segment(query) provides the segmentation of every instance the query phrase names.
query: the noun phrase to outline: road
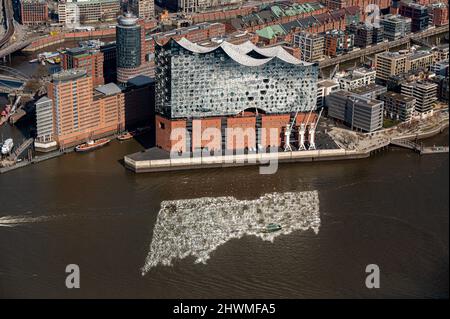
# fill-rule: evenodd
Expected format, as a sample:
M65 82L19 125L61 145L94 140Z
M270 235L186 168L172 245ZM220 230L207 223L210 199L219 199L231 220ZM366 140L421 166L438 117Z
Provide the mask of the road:
M3 37L0 41L0 48L4 46L7 42L8 43L11 37L14 33L14 24L13 11L12 0L3 0L3 5L5 13L5 18L7 31Z
M438 27L417 33L412 33L405 37L401 39L393 41L380 43L374 46L344 54L335 58L326 59L319 62L320 68L325 68L340 63L357 59L364 56L369 56L381 52L406 44L412 40L416 40L426 38L432 36L449 32L449 25L446 26Z

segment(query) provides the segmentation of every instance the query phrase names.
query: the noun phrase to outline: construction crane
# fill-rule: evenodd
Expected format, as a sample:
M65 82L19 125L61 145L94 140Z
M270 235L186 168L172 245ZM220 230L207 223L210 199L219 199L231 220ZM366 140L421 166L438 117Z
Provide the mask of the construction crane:
M336 75L339 68L339 64L336 64L333 70L330 74L329 79L332 80L333 80Z

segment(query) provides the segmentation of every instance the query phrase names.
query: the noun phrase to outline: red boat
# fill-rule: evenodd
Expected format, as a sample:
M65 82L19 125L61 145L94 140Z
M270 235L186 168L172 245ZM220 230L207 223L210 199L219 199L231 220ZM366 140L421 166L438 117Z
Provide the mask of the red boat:
M103 138L95 141L93 140L91 140L85 143L79 145L75 147L75 151L80 152L85 152L93 150L101 147L109 143L110 141L110 139Z
M131 131L133 132L126 132L116 137L120 141L125 141L130 139L134 137L136 133L134 132L136 131Z

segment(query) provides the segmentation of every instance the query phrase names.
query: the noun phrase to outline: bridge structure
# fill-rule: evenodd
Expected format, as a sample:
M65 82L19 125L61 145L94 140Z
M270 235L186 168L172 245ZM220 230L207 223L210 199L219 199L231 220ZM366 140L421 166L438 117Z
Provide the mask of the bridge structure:
M16 161L19 156L33 145L34 139L32 138L28 138L12 152L8 159L11 161Z
M397 140L392 140L391 139L390 144L401 147L413 150L414 151L419 152L422 150L422 146L412 141L405 139L395 139Z
M374 45L370 47L359 50L350 52L337 57L323 60L319 62L319 67L324 68L332 66L341 63L376 54L382 52L387 51L390 49L414 42L419 43L426 43L426 47L430 45L426 42L423 42L423 39L442 34L448 34L449 30L449 25L430 29L417 33L412 33L400 39L393 41L388 42L384 42Z
M0 65L0 93L6 93L8 94L16 92L22 91L25 85L25 83L31 79L28 75L16 69L8 67L9 66Z
M416 143L410 140L404 139L397 139L395 140L391 140L390 143L392 145L412 150L420 154L421 155L431 154L444 153L448 153L449 151L449 147L447 146L438 146L426 147L421 144Z

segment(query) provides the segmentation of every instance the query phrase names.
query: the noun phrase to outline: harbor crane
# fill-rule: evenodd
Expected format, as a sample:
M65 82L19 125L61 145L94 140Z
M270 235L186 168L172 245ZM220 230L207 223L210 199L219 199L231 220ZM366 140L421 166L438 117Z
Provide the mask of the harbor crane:
M309 146L308 150L316 150L315 139L315 135L316 129L322 113L323 111L323 106L320 111L317 119L314 124L311 125L309 131Z
M297 89L296 91L297 91L298 104L295 115L291 123L287 125L285 132L285 141L284 150L285 152L290 151L292 151L292 147L290 142L290 138L292 130L294 126L299 112L304 98L303 92Z
M290 141L290 137L302 104L299 103L294 117L291 123L287 125L284 135L285 135L285 139L284 152L292 151L292 147ZM299 127L299 150L306 150L305 141L305 133L314 108L311 108L306 119L306 121L302 120ZM309 143L308 150L316 150L315 139L315 132L322 113L323 111L323 107L319 113L317 120L309 126L308 132L309 138ZM297 90L298 94L298 100L303 103L304 97L303 92Z

